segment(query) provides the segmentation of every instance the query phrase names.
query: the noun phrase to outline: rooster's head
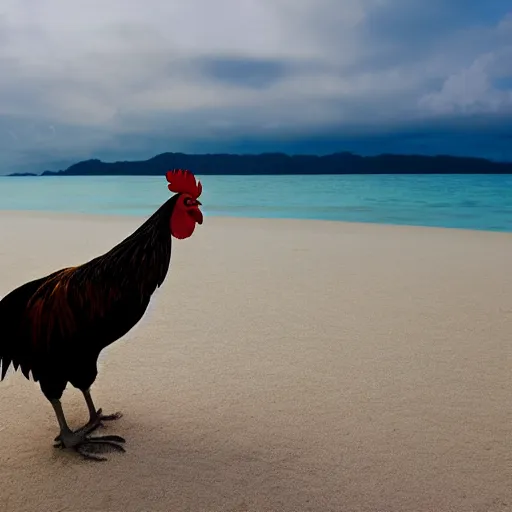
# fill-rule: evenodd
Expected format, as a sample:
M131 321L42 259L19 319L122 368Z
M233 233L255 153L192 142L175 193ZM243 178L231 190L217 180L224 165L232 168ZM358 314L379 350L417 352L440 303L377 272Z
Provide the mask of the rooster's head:
M179 239L187 238L191 236L195 228L196 224L202 224L203 220L203 215L199 207L202 204L197 200L202 191L202 186L200 182L197 182L193 174L187 170L175 169L177 170L168 171L166 175L169 190L177 195L170 221L170 227L172 236Z

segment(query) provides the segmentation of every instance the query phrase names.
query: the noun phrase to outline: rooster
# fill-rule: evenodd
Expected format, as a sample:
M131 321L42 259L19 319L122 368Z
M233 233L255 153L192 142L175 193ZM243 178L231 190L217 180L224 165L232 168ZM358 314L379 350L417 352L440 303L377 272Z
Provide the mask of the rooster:
M176 193L132 234L108 252L79 266L65 268L22 285L12 291L0 301L0 322L3 331L0 341L0 380L4 379L11 364L16 372L19 368L25 377L39 383L42 392L52 405L60 430L55 446L72 449L88 459L105 460L96 453L108 449L124 451L124 438L114 435L92 437L91 433L108 421L118 419L122 414L103 415L102 410L95 407L90 390L97 377L97 360L102 350L126 334L141 320L157 287L161 286L167 274L170 263L172 238L183 239L191 236L197 224L202 224L203 218L198 199L202 191L202 186L189 171L177 169L166 173L169 191ZM67 423L61 403L61 398L68 383L82 392L88 409L89 421L80 429L72 431Z

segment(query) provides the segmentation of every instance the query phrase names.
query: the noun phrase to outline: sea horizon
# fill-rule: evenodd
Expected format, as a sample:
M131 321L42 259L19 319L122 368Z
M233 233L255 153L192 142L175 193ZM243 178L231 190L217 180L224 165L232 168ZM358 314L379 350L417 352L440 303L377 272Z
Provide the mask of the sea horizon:
M197 175L203 184L202 202L205 216L217 216L259 218L303 219L452 228L508 232L512 232L512 175L444 174L405 175L401 174L377 175ZM170 196L164 176L84 176L14 177L0 176L0 210L132 216L149 216Z

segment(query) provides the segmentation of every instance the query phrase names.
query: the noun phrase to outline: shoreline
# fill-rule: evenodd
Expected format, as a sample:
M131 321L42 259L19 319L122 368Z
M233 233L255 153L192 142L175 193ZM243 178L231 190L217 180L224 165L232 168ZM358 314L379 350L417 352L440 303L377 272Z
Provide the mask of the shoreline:
M507 235L512 236L512 231L454 227L407 224L398 224L356 221L304 218L295 218L243 216L233 216L212 215L204 214L205 223L209 220L216 222L225 221L246 222L250 224L266 221L284 224L296 225L301 223L307 224L324 224L333 226L346 227L351 226L363 229L376 227L411 230L442 231L482 234ZM143 222L149 218L152 213L145 215L92 213L43 210L0 210L0 216L4 217L33 218L53 220L70 219L86 221L94 221Z

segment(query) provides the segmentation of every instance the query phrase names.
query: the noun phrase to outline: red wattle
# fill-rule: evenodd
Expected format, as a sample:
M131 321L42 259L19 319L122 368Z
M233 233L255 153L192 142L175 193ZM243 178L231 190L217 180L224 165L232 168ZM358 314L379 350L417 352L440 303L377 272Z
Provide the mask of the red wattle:
M190 237L193 233L195 228L196 222L195 220L187 211L179 209L175 209L172 215L171 214L170 227L172 236L178 239L184 239Z

